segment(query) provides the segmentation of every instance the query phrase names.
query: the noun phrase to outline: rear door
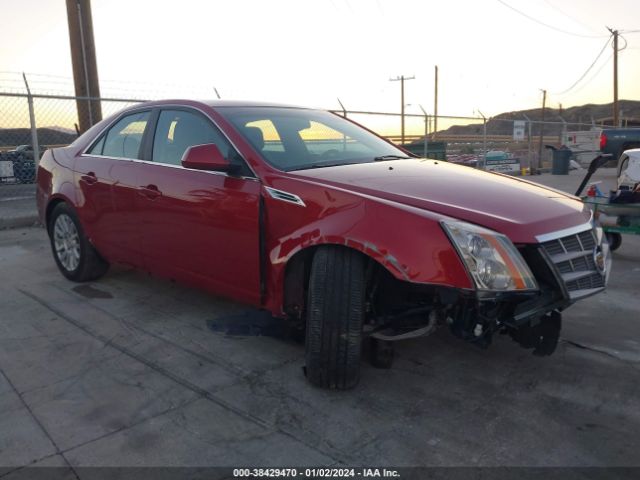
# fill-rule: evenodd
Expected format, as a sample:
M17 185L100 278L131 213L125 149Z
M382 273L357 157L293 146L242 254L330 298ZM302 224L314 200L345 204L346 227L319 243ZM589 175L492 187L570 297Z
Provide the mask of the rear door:
M82 197L79 203L79 213L83 226L92 242L96 247L108 260L141 266L140 256L141 248L135 208L135 201L138 190L136 179L138 170L142 164L139 160L143 136L149 123L150 110L143 110L124 115L102 134L90 148L78 158L75 164L75 179Z
M146 154L151 161L145 164L138 177L138 193L135 206L139 210L145 263L148 269L163 276L179 279L255 305L260 303L259 244L259 213L260 185L237 152L220 130L202 112L187 108L166 108L159 112L154 134L150 138ZM189 146L215 143L225 157L238 164L241 173L233 176L225 173L186 169L181 166L182 155Z

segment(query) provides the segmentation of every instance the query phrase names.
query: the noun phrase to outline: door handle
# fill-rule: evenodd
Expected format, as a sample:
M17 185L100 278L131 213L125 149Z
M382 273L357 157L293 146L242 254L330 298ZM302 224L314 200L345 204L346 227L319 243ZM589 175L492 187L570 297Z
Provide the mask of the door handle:
M152 184L148 185L139 187L139 194L151 200L153 200L157 198L162 195L162 192L160 192L157 186Z
M98 179L94 172L88 172L87 174L81 175L80 179L86 183L90 185L94 184L98 182Z

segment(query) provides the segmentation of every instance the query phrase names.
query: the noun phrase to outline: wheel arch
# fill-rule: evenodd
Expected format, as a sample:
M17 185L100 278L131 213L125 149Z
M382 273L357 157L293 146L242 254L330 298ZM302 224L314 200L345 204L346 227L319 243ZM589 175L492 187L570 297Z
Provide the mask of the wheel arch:
M282 309L285 314L294 318L302 318L306 301L306 294L308 287L311 270L311 265L315 252L322 247L336 246L346 250L354 251L361 255L367 261L367 268L370 273L379 272L384 272L388 275L398 277L394 273L369 251L357 247L364 244L348 244L328 241L307 246L298 250L289 256L284 267L284 276L282 292Z
M47 204L45 210L44 220L45 224L44 225L49 233L50 221L51 215L56 206L62 203L66 203L68 205L72 208L74 207L71 201L64 195L59 194L52 197Z

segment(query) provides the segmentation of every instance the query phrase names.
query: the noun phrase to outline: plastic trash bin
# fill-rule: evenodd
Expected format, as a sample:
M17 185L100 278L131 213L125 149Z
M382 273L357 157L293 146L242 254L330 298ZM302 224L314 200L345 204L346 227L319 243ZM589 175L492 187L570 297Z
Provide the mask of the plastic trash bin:
M570 158L572 154L572 151L568 149L554 149L552 153L553 153L552 164L552 175L568 175L570 162Z

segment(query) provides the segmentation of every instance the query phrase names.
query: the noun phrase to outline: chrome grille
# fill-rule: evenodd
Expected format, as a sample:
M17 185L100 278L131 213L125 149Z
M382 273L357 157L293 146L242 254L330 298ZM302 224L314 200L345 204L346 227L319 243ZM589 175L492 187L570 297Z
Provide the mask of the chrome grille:
M594 250L597 243L592 229L547 241L541 244L565 286L570 298L574 300L594 293L605 287L605 277L596 266L594 258Z

